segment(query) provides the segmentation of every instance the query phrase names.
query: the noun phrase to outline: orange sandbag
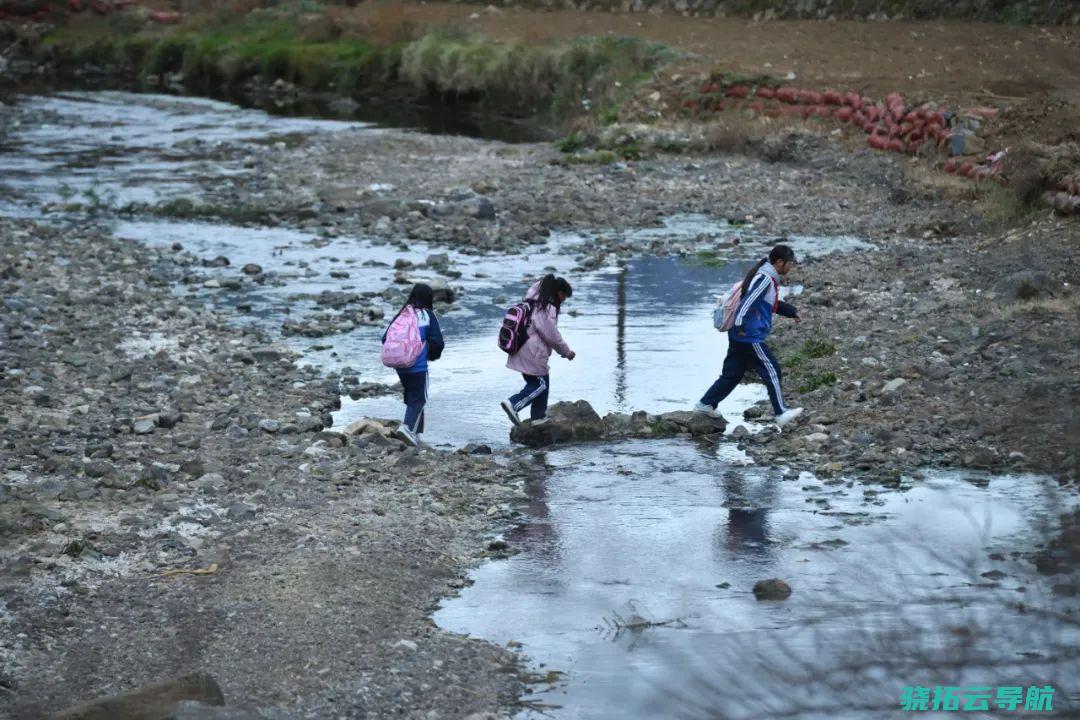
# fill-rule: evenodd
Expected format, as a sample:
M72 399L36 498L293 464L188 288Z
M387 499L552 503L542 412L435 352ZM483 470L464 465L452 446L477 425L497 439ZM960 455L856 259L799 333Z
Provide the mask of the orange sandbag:
M850 122L854 114L854 110L849 107L840 107L833 112L833 116L840 122Z
M797 98L800 103L807 105L820 105L822 102L822 96L820 92L804 89L798 91Z
M896 152L903 152L904 148L904 144L902 140L898 138L893 138L888 141L888 150Z
M843 96L840 92L833 90L827 90L822 96L823 103L829 105L843 105Z
M868 135L868 144L873 148L880 150L884 150L888 149L889 141L886 137L875 134Z
M768 99L776 98L776 92L773 88L766 86L760 86L756 88L755 93L757 97Z
M863 107L863 100L859 94L854 92L847 92L844 96L844 103L853 109L858 110Z

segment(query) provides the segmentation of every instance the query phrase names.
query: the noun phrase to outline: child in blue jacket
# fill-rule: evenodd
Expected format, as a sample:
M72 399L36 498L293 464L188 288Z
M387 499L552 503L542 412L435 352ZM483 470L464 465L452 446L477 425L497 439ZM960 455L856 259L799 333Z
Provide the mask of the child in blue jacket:
M796 262L793 250L788 245L778 244L771 251L767 259L761 260L745 277L742 288L742 296L733 326L729 332L729 346L721 374L693 409L716 416L716 406L730 394L741 381L750 365L754 367L766 385L777 425L782 427L796 418L803 412L803 408L788 408L784 402L781 387L781 367L764 341L771 332L774 312L801 322L800 314L793 305L780 301L778 292L780 279L788 274Z
M433 309L433 290L429 285L421 283L414 285L406 302L399 313L411 306L417 314L420 337L423 344L422 349L414 364L407 368L396 370L403 387L404 400L406 407L404 422L398 429L399 437L412 446L417 446L424 429L424 409L428 399L428 362L438 360L444 349L444 341L439 321ZM382 343L386 341L386 332L383 333Z

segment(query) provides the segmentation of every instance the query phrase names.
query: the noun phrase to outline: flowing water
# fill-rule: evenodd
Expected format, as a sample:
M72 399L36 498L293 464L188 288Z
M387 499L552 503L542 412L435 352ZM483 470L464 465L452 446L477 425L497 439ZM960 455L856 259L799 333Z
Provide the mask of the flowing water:
M435 615L440 626L500 643L518 643L543 681L523 715L542 713L560 718L665 717L885 717L896 713L903 685L1030 685L1080 674L1073 649L1080 638L1067 618L1021 610L1063 605L1014 553L1031 549L1049 531L1063 502L1042 478L929 472L896 490L755 466L732 444L673 440L588 444L531 453L550 470L544 481L531 486L521 525L505 538L519 554L478 568L472 585ZM459 299L443 318L448 351L432 368L426 442L454 448L473 442L509 450L508 426L497 404L521 385L494 344L500 316L536 276L550 269L568 275L575 288L559 324L578 357L572 363L553 357L552 399L586 399L600 412L686 409L718 373L727 341L709 325L714 295L739 277L749 257L760 255L768 240L743 227L738 248L725 241L736 230L709 217L676 216L640 235L684 240L708 233L723 250L717 257L640 257L590 272L574 272L576 249L588 236L555 232L546 242L510 256L476 256L422 244L333 236L284 227L253 227L117 214L111 207L201 196L200 177L232 177L246 172L240 162L222 160L217 147L269 142L284 133L374 132L362 123L272 117L218 102L113 93L77 93L53 97L28 97L3 111L7 131L0 152L0 213L50 222L92 222L131 241L182 246L200 257L228 256L231 266L199 273L235 279L244 263L261 264L268 282L245 280L236 292L195 285L176 287L234 312L235 321L279 332L283 322L324 311L313 298L321 292L381 293L394 286L395 260L411 260L415 278L439 276L422 264L433 253L447 253ZM390 384L396 376L378 363L379 323L320 338L288 337L309 364ZM399 417L400 398L388 396L344 401L334 421L340 427L359 417ZM799 254L842 252L866 245L856 238L793 238ZM750 591L756 580L783 577L795 591L787 602L758 602ZM720 408L738 422L744 408L764 398L762 385L742 385ZM94 217L64 209L72 199L93 200ZM1059 687L1055 708L1068 703L1067 688ZM396 308L375 295L372 301L391 314ZM131 338L135 348L154 339ZM518 462L521 450L501 462Z

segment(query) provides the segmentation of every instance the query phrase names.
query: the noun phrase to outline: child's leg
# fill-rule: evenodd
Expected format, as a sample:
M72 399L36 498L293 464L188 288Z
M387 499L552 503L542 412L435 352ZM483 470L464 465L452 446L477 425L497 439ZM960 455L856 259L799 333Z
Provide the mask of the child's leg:
M543 394L546 412L547 385L547 378L525 374L523 374L526 384L522 390L508 398L513 406L514 410L519 412L532 403Z
M414 433L423 431L423 410L426 403L427 372L419 373L399 373L403 385L406 408L404 423Z
M727 354L725 358L721 375L705 393L700 402L715 409L721 401L725 399L743 379L750 359L750 346L746 343L730 342Z
M754 356L754 365L766 386L775 415L779 415L787 410L783 397L781 387L782 375L779 363L765 343L756 343L752 345Z
M533 399L530 409L530 416L532 420L537 420L546 417L549 395L550 385L549 374L539 378L543 388L541 392Z

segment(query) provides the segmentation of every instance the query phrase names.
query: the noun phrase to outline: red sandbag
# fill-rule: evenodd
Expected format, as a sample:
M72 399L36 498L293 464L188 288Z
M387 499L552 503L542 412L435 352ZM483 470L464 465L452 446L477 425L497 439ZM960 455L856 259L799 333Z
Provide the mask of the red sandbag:
M779 117L784 114L784 109L781 107L773 106L765 109L765 115L769 117L774 118Z
M834 111L833 115L839 122L850 122L854 114L854 110L849 107L840 107Z
M750 94L750 88L744 85L733 85L726 88L725 93L728 97L737 98L747 98Z
M705 95L717 92L720 90L720 87L717 83L708 81L703 83L699 86L699 94Z
M755 93L757 97L768 99L776 98L776 92L773 88L766 86L760 86L756 88Z
M969 161L964 161L957 170L957 174L967 177L971 177L973 172L974 168L973 164Z
M79 12L83 10L82 0L68 0L67 5L70 10L74 12Z
M903 104L903 98L901 94L897 92L893 92L888 94L885 99L886 104L889 105L896 103Z
M899 126L899 134L903 136L907 136L913 131L915 127L914 123L903 121Z
M902 140L898 138L893 138L888 141L888 150L896 152L902 152L904 149L904 144Z
M921 130L913 130L907 137L909 144L918 145L923 141L924 136Z
M798 91L797 96L799 102L806 105L818 105L822 104L822 93L810 90L804 89Z
M840 92L833 90L827 90L822 97L823 103L829 105L843 105L843 96Z
M810 107L809 115L825 118L831 117L832 111L827 105L815 105Z
M863 100L861 96L854 92L847 92L844 96L844 103L853 109L858 110L863 107Z
M157 11L149 14L149 19L154 22L162 24L174 24L179 22L181 16L179 12Z
M106 15L109 10L109 6L99 0L91 3L91 9L96 13L100 15Z
M914 110L907 112L903 118L903 121L909 123L913 124L920 119L919 113Z
M802 106L794 105L784 106L783 110L785 115L798 116L804 116L804 112L805 108Z
M779 100L786 103L794 103L797 102L798 92L795 88L787 87L780 87L775 92L775 97Z
M871 105L872 106L864 106L863 111L864 113L870 121L875 122L881 118L882 114L881 110L879 107Z
M886 137L872 133L868 138L868 144L872 147L879 150L884 150L888 149L889 141Z
M956 172L958 167L958 163L956 158L949 158L945 163L944 167L944 171L951 174Z

